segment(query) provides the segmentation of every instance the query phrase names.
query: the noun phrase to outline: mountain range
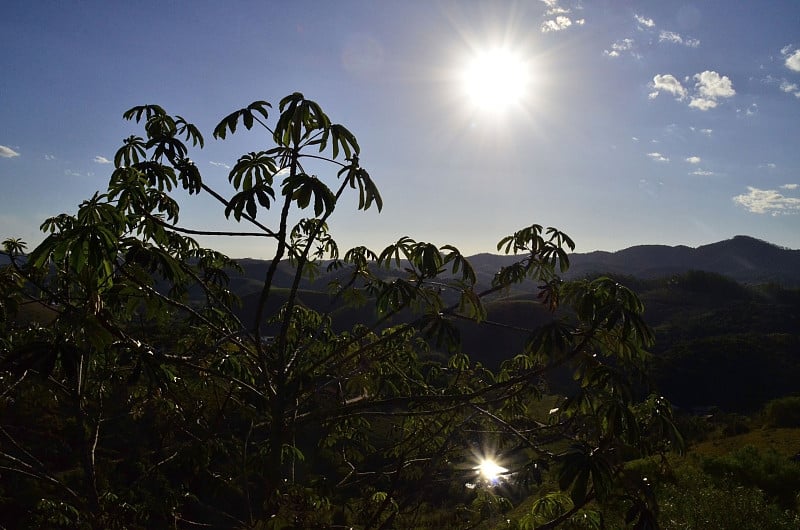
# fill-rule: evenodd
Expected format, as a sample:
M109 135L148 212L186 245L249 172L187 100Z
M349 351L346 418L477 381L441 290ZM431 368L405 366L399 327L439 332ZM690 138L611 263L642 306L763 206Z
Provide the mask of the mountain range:
M693 248L688 246L646 245L633 246L616 252L596 251L585 253L574 253L570 255L570 268L565 277L575 278L598 274L608 274L614 276L627 276L643 279L662 278L695 270L717 273L744 284L776 283L788 287L800 287L800 250L788 249L750 236L738 235L730 239ZM480 285L488 285L496 272L502 267L518 260L520 256L511 256L482 253L469 257L470 262L475 270ZM269 262L264 260L246 258L237 260L245 272L236 282L262 281ZM275 284L279 286L290 286L293 272L286 261L279 269ZM316 287L324 285L327 275L322 267L323 274L314 283ZM0 251L0 265L8 264L8 257ZM310 287L305 280L303 287Z
M615 277L626 276L642 279L663 278L691 271L704 271L719 274L743 284L756 284L775 283L787 287L800 287L800 251L782 247L749 236L739 235L730 239L693 248L688 246L646 245L635 246L614 252L598 251L570 254L570 267L565 278L580 278L588 275L607 274ZM513 256L482 253L468 258L475 270L479 286L489 286L495 273L502 267L519 260L521 256ZM263 280L268 262L254 259L243 259L238 261L245 270L244 278ZM290 268L286 262L279 270L277 286L289 286L291 274ZM326 274L322 268L323 274L315 280L313 287L307 283L302 284L304 288L318 288L333 277L335 273Z

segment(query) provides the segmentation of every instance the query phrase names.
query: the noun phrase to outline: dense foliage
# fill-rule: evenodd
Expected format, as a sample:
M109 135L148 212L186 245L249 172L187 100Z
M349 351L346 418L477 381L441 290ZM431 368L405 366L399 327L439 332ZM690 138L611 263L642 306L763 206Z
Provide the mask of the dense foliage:
M280 101L274 122L270 103L258 101L223 118L212 134L221 141L243 129L263 132L264 150L241 155L229 173L230 192L210 188L188 156L191 149L204 147L204 138L194 125L154 104L132 108L123 117L144 124L144 137L130 136L117 153L107 190L83 201L75 215L61 214L42 223L47 238L29 254L20 240L4 241L10 264L0 270L0 475L0 525L17 528L311 528L316 527L409 528L431 524L463 528L493 519L530 494L538 499L518 522L522 527L553 528L562 524L602 527L601 506L612 504L625 510L627 523L641 529L657 527L652 486L623 473L626 460L668 450L681 441L665 399L636 392L653 334L642 319L643 305L633 292L609 278L562 281L574 243L561 231L532 224L500 240L498 249L519 259L498 271L490 287L478 292L474 270L458 249L405 237L377 252L362 246L340 251L326 224L346 194L354 192L359 209L382 208L382 197L362 164L356 136L329 118L318 105L295 92ZM530 322L522 348L490 370L465 354L456 321L487 321L485 297L531 281L551 317ZM242 312L229 288L229 276L239 265L218 251L199 247L194 235L249 238L275 250L250 310ZM329 287L334 307L346 303L372 305L371 318L344 331L333 328L330 314L309 309L298 296L301 279L323 267L343 273ZM210 232L180 224L180 189L190 196L203 194L218 202L224 215L250 231ZM543 390L554 370L568 370L574 381L571 393L542 408ZM508 470L498 478L477 475L480 458L492 458ZM291 287L277 290L275 278L290 263Z

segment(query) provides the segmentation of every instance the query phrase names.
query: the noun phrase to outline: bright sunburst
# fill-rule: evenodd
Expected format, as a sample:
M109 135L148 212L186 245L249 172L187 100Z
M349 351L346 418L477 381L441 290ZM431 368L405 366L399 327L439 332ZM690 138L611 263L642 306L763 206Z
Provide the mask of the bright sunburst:
M463 79L465 91L475 106L484 109L503 110L521 103L526 95L530 76L528 62L517 53L507 48L493 48L477 53L472 59L464 72Z
M500 465L492 459L488 458L480 459L479 465L474 468L482 479L492 484L498 481L501 475L509 471L508 469Z

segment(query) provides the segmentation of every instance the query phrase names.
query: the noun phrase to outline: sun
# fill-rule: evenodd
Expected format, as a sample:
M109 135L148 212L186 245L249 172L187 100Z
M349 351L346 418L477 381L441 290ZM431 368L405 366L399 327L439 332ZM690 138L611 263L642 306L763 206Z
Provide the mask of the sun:
M494 483L498 481L500 476L507 472L507 468L501 466L492 459L487 458L485 459L481 459L478 466L474 468L483 479L490 483Z
M463 77L463 85L466 93L473 105L481 109L504 110L522 103L526 96L530 79L530 65L520 54L508 48L498 47L484 50L475 54L468 63L464 70Z

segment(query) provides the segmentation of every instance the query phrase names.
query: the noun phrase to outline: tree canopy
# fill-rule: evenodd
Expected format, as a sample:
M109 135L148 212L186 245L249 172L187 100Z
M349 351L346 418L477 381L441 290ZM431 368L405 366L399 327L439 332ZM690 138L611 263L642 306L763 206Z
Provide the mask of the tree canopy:
M507 523L524 528L552 528L563 525L602 527L604 505L623 506L634 528L655 528L657 507L649 484L623 470L627 460L681 446L667 401L647 393L642 371L653 336L642 317L643 305L633 292L609 277L564 281L573 241L559 229L532 224L500 239L496 249L519 259L498 271L490 288L478 291L470 261L455 247L403 237L383 249L339 248L327 224L346 194L356 194L359 210L381 209L384 202L370 173L361 165L359 141L345 126L332 122L318 104L295 92L273 105L259 100L222 118L212 137L223 141L247 131L263 141L263 150L244 154L231 166L228 190L210 188L189 155L206 141L195 125L155 104L133 107L123 117L143 125L143 136L129 136L116 154L108 188L81 203L75 215L60 214L44 221L45 240L27 255L25 242L9 238L3 243L10 263L0 270L0 476L0 523L11 527L146 528L410 528L432 524L467 528L492 519L526 497L537 499L523 517ZM494 370L477 363L462 349L457 321L468 319L494 326L484 302L521 282L532 282L552 318L530 324L524 347ZM253 238L274 249L253 311L243 316L229 287L238 262L193 240L198 235ZM331 311L345 303L372 306L371 319L344 331L333 328L331 314L304 306L298 291L302 279L324 270L338 273L328 286ZM181 224L180 202L202 194L212 197L241 231L209 231ZM550 396L548 381L556 371L573 375L569 393ZM290 264L291 288L278 288L274 278ZM481 460L491 460L501 475L480 475Z

